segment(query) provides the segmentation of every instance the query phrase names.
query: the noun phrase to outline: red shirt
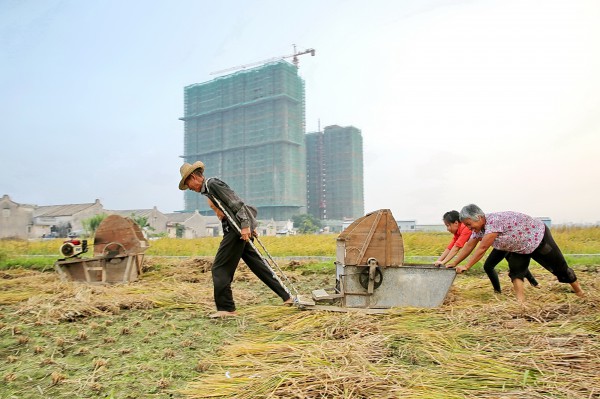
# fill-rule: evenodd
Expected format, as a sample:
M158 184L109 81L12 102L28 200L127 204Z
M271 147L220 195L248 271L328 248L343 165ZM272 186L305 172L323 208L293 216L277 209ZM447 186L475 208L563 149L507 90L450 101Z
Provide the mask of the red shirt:
M462 248L469 239L472 233L470 229L460 222L457 231L454 235L452 240L446 249L452 249L455 245L459 248Z

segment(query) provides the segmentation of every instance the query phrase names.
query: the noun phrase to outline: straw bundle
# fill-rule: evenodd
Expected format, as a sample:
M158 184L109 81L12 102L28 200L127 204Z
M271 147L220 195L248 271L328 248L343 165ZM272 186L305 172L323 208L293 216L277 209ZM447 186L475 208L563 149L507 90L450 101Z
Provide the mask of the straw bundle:
M0 286L0 304L19 303L18 314L34 316L39 321L47 323L72 320L85 317L116 314L123 310L147 309L154 307L171 307L175 308L196 307L210 311L213 306L210 274L205 273L207 264L209 270L212 262L195 260L162 268L163 273L149 273L141 280L132 284L105 286L80 283L60 282L56 274L31 271L11 270L3 273L11 278L5 278ZM150 264L150 269L157 266Z
M354 333L354 326L346 339L321 340L318 336L306 334L305 323L312 319L301 317L293 327L288 326L287 333L279 332L274 340L270 340L270 332L255 333L227 347L211 369L211 374L198 383L192 383L186 391L192 398L221 397L251 398L268 397L305 398L387 398L395 397L395 388L390 385L391 374L399 374L403 370L391 364L383 365L378 369L373 366L386 357L388 350L383 336ZM293 332L292 328L298 328L301 333ZM290 319L282 314L283 318Z

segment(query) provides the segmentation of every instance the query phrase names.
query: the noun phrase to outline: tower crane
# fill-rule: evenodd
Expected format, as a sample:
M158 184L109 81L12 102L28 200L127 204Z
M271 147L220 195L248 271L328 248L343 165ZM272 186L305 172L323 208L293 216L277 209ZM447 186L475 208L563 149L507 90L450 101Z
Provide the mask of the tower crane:
M242 65L240 65L217 71L211 72L210 75L214 75L221 74L251 67L267 63L285 59L292 58L292 63L298 68L299 61L298 56L306 54L311 54L311 56L315 56L315 49L307 49L303 51L298 52L296 49L296 45L294 43L294 52L293 54L276 57L260 61Z

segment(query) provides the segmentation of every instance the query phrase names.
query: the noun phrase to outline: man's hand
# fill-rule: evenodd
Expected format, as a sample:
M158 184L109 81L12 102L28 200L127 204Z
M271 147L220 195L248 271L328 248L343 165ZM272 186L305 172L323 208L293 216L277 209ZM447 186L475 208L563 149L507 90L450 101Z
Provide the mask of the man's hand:
M457 268L456 266L456 270L455 268L457 274L459 274L463 272L468 270L469 269L465 266L458 266Z
M438 260L439 261L436 261L434 262L434 266L440 267L440 266L444 265L443 262L442 262Z
M241 229L241 235L240 239L244 240L245 241L249 241L251 237L252 234L250 228L248 227L246 227Z
M456 266L456 264L451 262L451 263L446 264L445 267L448 268L455 268Z

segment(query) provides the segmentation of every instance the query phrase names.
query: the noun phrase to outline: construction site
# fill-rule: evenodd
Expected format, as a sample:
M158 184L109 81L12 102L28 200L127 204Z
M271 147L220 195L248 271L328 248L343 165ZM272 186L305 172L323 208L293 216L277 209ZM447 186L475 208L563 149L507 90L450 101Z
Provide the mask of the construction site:
M305 82L298 73L298 55L315 53L313 48L299 53L294 49L293 55L223 70L215 73L232 72L207 82L194 84L184 88L184 136L184 162L192 163L200 159L206 165L205 176L221 178L248 203L258 207L260 220L289 220L295 215L309 213L319 220L333 220L353 219L362 216L364 212L362 138L361 131L354 127L328 126L313 139L314 134L306 135L305 118ZM206 215L212 212L202 197L187 191L184 195L184 211L196 211ZM293 57L293 63L285 61L289 57Z
M299 76L295 66L285 61L277 61L266 65L217 78L208 82L185 87L184 134L184 161L192 163L201 159L206 165L205 175L217 176L228 183L247 202L257 207L262 219L286 220L297 214L306 212L306 164L304 140L305 127L304 122L305 114L304 82ZM199 210L202 214L210 211L204 199L188 191L185 195L185 210Z
M307 133L306 138L307 176L307 213L320 220L341 220L356 219L364 214L363 150L363 141L361 131L353 126L343 127L334 125L325 127L323 131Z

